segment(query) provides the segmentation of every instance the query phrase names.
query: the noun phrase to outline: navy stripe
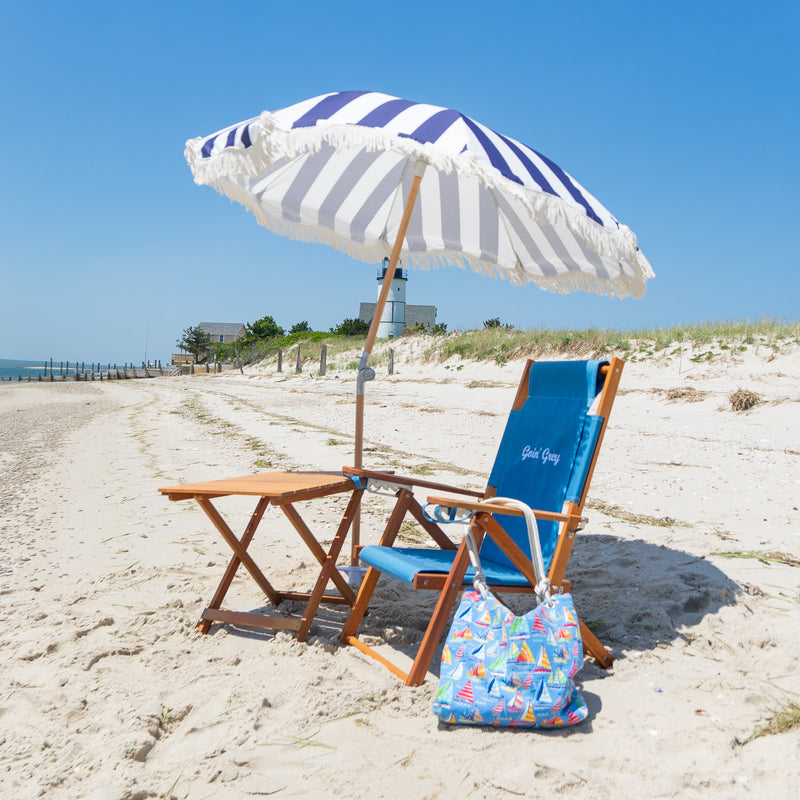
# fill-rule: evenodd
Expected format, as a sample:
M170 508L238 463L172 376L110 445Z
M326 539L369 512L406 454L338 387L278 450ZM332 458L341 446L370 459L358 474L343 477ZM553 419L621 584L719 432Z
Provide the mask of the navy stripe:
M226 147L233 147L236 142L236 136L238 131L238 127L231 130L228 135L226 142Z
M413 102L397 98L383 104L373 110L356 124L368 127L384 127L398 115L405 110L410 107L417 104Z
M435 142L456 120L462 117L459 112L451 109L443 109L432 116L410 134L399 134L402 136L413 139L421 143Z
M574 200L584 207L588 216L603 227L602 221L569 177L559 166L543 155L534 150L532 150L551 170L559 179L567 189Z
M515 154L520 160L534 181L542 190L555 196L559 196L547 180L543 174L527 155L522 151L518 145L500 133L497 134L503 141Z
M522 180L512 172L508 164L494 145L476 123L466 116L463 116L464 121L477 138L488 156L492 165L505 177L519 184L524 185Z
M372 92L360 91L347 91L331 95L325 98L293 123L292 128L307 127L313 127L320 120L327 119L355 99Z
M242 134L241 141L242 145L247 148L251 146L252 142L249 133L250 122L245 127Z
M206 141L203 145L202 150L202 154L203 158L209 158L213 154L213 150L214 144L217 138L217 134Z

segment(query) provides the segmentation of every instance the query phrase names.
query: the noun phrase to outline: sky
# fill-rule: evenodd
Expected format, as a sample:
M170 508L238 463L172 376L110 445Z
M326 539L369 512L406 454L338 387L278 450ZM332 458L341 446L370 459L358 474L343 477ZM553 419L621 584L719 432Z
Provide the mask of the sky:
M642 300L601 297L577 292L564 296L481 277L455 267L408 274L407 303L435 305L448 330L476 328L492 317L519 327L640 329L716 321L800 318L795 190L800 182L800 63L795 55L800 3L620 0L601 3L505 2L294 2L146 0L131 3L0 0L0 358L133 362L169 359L183 330L202 321L249 322L270 314L285 329L300 321L322 331L358 314L360 300L375 302L377 265L356 261L329 247L292 241L260 228L248 212L210 189L195 185L183 155L186 140L326 92L365 88L456 109L550 156L634 231L656 274Z

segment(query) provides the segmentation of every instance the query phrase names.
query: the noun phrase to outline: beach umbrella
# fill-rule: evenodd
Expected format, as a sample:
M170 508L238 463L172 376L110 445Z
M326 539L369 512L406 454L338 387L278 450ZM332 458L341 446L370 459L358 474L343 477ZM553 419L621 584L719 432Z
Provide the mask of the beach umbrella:
M277 111L268 111L209 135L188 141L185 154L197 183L209 185L251 210L260 224L277 233L303 241L326 243L369 263L390 258L360 363L356 389L355 467L362 466L364 386L375 374L367 365L399 258L409 267L427 268L455 264L520 285L530 283L561 294L577 289L612 295L641 297L653 273L632 232L552 160L515 139L496 132L456 110L367 91L345 91L318 96Z

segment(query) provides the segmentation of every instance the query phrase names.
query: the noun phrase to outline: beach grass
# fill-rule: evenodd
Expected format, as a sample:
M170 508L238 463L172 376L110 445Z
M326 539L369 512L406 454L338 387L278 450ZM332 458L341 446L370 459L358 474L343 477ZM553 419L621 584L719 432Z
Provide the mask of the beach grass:
M756 727L750 739L754 739L769 735L784 733L800 729L800 704L793 702L789 702L786 706L774 713L767 723Z
M432 337L425 354L427 359L433 361L446 360L454 356L474 360L492 360L499 364L526 357L538 357L552 355L582 357L595 357L615 352L631 360L659 355L683 357L688 361L705 361L750 349L766 348L776 350L786 345L800 343L800 323L771 320L763 320L755 322L706 322L692 325L640 330L587 329L522 329L498 327L452 333L443 337Z
M754 559L766 564L778 564L795 567L800 567L800 558L785 552L777 551L724 551L720 552L714 552L710 555L725 558Z
M560 357L590 358L616 354L633 361L659 356L674 357L697 363L734 355L749 350L775 352L788 345L800 343L800 323L765 319L757 321L719 321L640 330L621 330L601 328L551 329L543 328L525 329L502 325L445 333L428 333L417 328L406 333L425 338L423 356L427 361L440 362L455 357L477 361L493 361L498 364L523 358ZM329 369L357 371L366 336L343 336L328 332L310 331L251 343L239 353L244 364L252 364L275 359L279 349L283 351L284 369L288 371L296 358L298 347L304 363L319 361L322 344L326 346ZM388 348L378 346L370 359L371 367L382 366L388 362Z

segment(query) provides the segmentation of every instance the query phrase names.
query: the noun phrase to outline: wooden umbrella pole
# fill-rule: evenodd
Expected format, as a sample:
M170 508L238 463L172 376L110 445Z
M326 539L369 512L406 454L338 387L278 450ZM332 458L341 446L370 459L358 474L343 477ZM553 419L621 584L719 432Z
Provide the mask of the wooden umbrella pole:
M415 164L414 175L385 275L361 358L357 384L355 432L354 466L360 469L363 465L363 435L365 399L364 390L365 382L374 378L374 373L368 367L368 360L375 342L379 325L388 296L395 270L399 261L401 251L426 165L423 161L419 161ZM360 508L353 522L351 540L351 565L357 564L356 551L360 542Z

